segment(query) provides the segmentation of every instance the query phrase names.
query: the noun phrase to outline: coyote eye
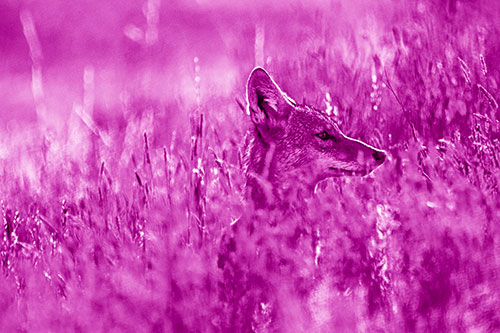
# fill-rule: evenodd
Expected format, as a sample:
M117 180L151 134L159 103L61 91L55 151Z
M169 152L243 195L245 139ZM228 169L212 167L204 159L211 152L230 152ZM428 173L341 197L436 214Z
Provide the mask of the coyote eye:
M323 131L321 132L316 134L317 137L324 141L325 141L331 138L331 135L326 132L327 131Z

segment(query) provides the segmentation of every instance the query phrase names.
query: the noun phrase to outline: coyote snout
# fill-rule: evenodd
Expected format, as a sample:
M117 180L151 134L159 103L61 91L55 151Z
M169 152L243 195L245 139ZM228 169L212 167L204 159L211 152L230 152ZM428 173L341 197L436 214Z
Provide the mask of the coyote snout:
M253 136L247 150L247 185L255 202L265 200L269 202L268 191L275 197L280 197L280 189L288 189L294 186L301 185L311 188L319 181L326 178L347 175L365 176L381 165L386 160L386 153L363 142L346 136L337 125L326 113L305 105L299 105L284 93L264 69L257 67L250 74L247 85L247 108L254 126Z

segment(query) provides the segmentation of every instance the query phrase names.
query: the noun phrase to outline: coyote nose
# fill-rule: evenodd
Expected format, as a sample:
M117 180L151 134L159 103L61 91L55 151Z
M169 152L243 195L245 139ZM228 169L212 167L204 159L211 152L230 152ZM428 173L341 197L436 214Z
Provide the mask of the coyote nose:
M386 155L384 152L380 151L375 151L372 155L375 160L380 164L381 164L385 161Z

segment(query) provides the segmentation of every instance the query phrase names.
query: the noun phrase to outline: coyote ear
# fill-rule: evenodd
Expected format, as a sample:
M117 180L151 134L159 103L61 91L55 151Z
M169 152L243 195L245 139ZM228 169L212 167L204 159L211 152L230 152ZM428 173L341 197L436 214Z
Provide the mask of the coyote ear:
M248 108L252 121L257 125L270 120L274 121L287 117L289 112L289 107L291 104L291 100L287 97L264 69L260 67L256 67L250 74L247 85L247 102Z

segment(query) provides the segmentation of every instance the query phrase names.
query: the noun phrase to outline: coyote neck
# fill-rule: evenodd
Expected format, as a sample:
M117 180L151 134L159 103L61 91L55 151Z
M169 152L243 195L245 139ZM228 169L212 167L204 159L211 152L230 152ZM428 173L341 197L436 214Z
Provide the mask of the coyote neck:
M246 194L253 202L256 208L272 208L278 206L282 206L279 185L279 181L281 177L277 170L276 166L277 162L276 157L277 144L272 140L266 139L256 130L248 144L246 158L246 175L247 179L246 186Z

